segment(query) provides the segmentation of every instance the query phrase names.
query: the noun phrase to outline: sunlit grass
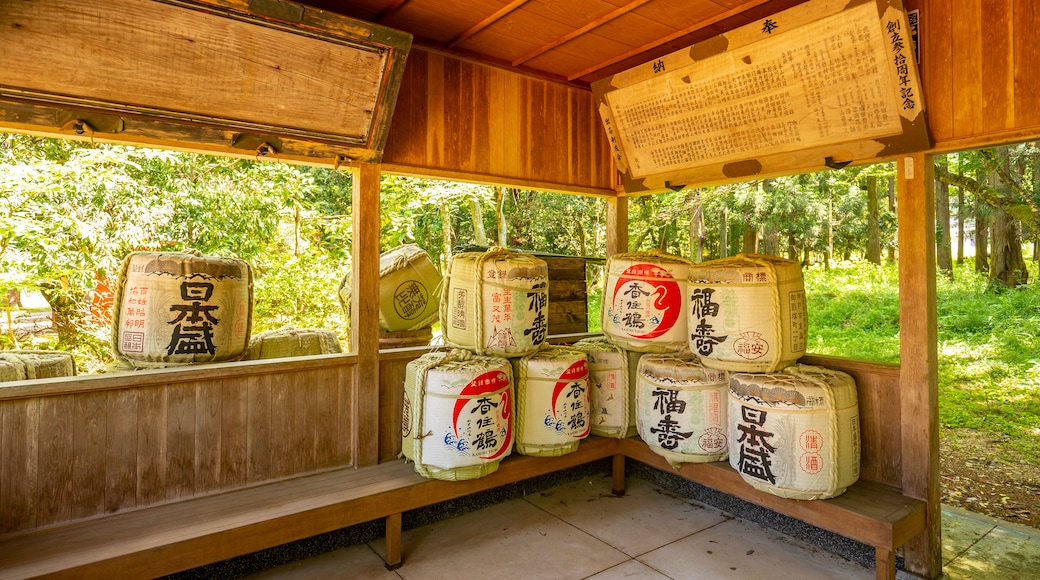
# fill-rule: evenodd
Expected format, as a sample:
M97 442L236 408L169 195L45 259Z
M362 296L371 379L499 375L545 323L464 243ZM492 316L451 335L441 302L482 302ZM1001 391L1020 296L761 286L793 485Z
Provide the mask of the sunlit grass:
M940 422L944 430L967 428L982 431L1028 460L1040 462L1040 287L1034 268L1031 284L1013 289L996 288L966 265L956 269L953 280L941 276L937 281L937 310ZM829 271L817 266L805 269L811 352L881 362L899 362L898 272L896 266L858 263L834 265Z

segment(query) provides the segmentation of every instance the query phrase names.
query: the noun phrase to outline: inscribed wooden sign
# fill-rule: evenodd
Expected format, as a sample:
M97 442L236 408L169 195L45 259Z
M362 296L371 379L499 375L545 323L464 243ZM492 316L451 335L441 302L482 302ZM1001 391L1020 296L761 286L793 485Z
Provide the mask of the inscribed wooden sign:
M648 192L836 167L930 147L921 88L905 11L898 0L814 0L592 84L626 193Z
M8 2L0 12L0 49L4 63L0 71L0 100L9 100L174 124L226 128L238 133L245 148L254 149L274 136L342 145L352 159L381 155L411 39L410 35L279 0L78 0L37 0L33 2ZM117 123L111 127L80 127L80 131L117 133L122 127Z

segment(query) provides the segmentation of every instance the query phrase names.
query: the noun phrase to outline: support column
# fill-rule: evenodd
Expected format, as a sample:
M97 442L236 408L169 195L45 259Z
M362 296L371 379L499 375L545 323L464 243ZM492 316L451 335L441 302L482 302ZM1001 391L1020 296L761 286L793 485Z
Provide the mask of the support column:
M379 421L378 299L379 293L380 217L380 166L376 164L363 164L354 171L352 212L353 224L351 331L352 350L357 354L354 382L353 413L355 466L378 464Z
M905 563L907 570L927 578L937 578L942 574L938 431L937 341L934 162L931 154L916 154L899 158L898 218L900 338L901 448L902 492L927 502L925 531L905 545Z
M628 253L628 198L619 196L606 199L606 257L608 258L617 253Z

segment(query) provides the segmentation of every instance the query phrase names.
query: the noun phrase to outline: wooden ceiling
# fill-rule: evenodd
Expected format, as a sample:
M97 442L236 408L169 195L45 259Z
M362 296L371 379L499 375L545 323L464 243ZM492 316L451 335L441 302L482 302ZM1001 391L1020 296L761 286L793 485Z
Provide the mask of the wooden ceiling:
M805 0L347 0L297 0L307 5L411 33L417 45L436 48L467 57L582 86L765 17L800 3Z

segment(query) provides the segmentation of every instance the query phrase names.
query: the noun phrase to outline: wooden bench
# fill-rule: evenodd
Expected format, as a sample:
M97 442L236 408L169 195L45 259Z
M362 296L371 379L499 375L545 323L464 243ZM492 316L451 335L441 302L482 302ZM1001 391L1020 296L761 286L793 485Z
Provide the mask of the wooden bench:
M862 480L836 499L812 501L789 500L762 493L745 484L728 463L685 464L677 471L638 438L619 440L593 437L583 442L575 453L549 458L510 456L495 473L479 479L455 482L425 479L415 473L413 465L397 460L361 469L345 468L216 495L206 496L0 538L0 578L25 578L41 576L147 578L193 568L360 523L386 518L386 565L392 569L401 564L401 513L605 458L613 457L613 492L624 493L627 457L875 547L878 578L895 578L895 550L924 529L924 503L904 496L889 487Z

